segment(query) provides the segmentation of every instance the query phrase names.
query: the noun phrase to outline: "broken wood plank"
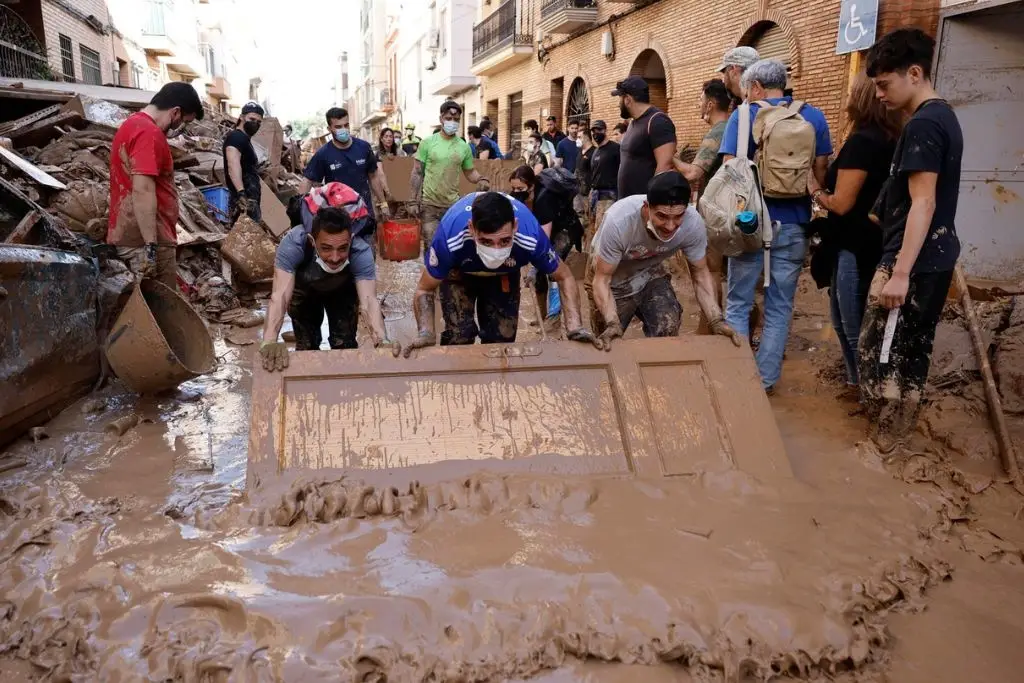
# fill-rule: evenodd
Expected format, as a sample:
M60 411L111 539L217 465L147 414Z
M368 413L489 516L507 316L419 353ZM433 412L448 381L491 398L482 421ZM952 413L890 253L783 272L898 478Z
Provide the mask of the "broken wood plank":
M61 104L55 104L15 120L0 124L0 135L6 135L7 131L12 131L26 127L38 121L56 114L60 112L61 108Z
M39 211L32 209L22 219L7 238L4 243L15 244L24 244L27 237L38 221L41 215Z
M82 128L85 124L85 119L76 112L64 112L37 122L27 127L17 131L12 131L10 137L14 145L19 148L31 146L41 147L63 134L59 127L64 126L75 128Z
M262 221L278 241L292 226L287 214L286 208L264 181L261 178L261 205Z
M12 166L31 178L39 184L58 190L66 190L67 186L49 174L39 168L15 152L0 147L0 156Z

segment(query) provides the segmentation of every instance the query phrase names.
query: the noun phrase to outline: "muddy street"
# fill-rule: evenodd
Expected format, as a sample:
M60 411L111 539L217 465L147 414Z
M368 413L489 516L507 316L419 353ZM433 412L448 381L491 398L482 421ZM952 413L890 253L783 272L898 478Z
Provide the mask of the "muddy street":
M163 399L139 399L113 386L75 405L44 427L48 438L19 441L2 461L24 464L3 474L1 671L5 680L332 680L747 681L786 676L816 680L1011 680L1024 661L1015 645L1024 634L1019 497L998 481L997 463L972 461L940 448L888 463L860 439L863 426L831 397L837 388L819 377L837 358L817 293L806 289L788 355L789 382L772 403L796 479L771 487L739 471L683 478L585 477L489 473L485 462L460 476L395 490L304 474L249 496L245 488L252 345L235 330L232 345L216 333L217 370ZM140 421L121 436L105 427L131 413ZM687 327L696 327L695 308L685 304ZM406 320L397 300L389 324Z

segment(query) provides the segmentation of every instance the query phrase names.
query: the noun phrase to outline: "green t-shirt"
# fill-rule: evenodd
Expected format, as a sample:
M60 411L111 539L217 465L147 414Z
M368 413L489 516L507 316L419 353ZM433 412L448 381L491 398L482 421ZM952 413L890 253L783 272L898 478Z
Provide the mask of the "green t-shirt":
M421 142L415 158L424 164L424 177L422 195L423 202L447 209L460 198L460 177L463 171L472 169L474 165L471 148L466 141L458 137L446 138L440 133L435 133Z

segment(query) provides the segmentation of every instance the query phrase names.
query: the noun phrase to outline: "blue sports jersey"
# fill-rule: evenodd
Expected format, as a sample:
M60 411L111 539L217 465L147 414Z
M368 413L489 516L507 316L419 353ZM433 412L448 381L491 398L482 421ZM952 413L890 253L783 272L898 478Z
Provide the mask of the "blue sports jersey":
M436 279L444 279L453 269L471 275L495 275L513 272L532 263L541 274L550 275L556 271L560 262L548 238L526 205L506 195L512 203L518 226L514 236L511 255L500 268L493 270L486 268L477 255L475 242L470 236L468 226L471 216L472 203L479 193L472 193L463 197L448 210L441 220L425 259L428 272Z

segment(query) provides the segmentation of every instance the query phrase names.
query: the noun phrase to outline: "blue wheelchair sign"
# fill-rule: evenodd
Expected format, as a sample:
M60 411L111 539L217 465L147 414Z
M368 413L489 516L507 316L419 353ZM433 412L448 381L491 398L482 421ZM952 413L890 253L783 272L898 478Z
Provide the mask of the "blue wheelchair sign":
M845 54L856 51L868 49L875 41L878 15L878 0L842 0L836 50L836 54Z

